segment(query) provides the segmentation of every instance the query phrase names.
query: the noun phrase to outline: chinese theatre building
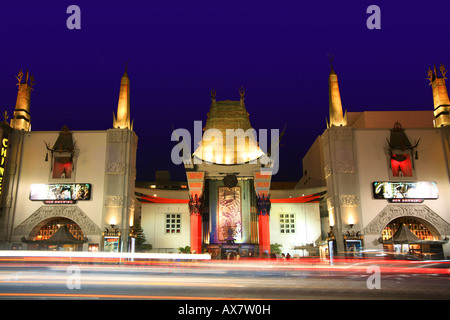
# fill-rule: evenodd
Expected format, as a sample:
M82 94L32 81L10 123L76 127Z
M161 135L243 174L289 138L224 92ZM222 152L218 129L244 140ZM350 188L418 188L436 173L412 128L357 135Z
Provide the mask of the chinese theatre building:
M216 91L212 92L212 102L201 140L193 153L184 158L187 180L186 189L177 191L153 189L137 189L142 208L141 219L146 238L153 246L153 251L170 252L177 252L179 247L189 246L192 253L209 252L214 259L225 259L231 255L238 254L242 257L257 256L268 256L271 252L271 244L280 243L283 253L303 254L308 243L313 249L314 243L321 240L321 225L319 207L319 202L324 195L323 188L274 190L271 186L278 140L271 146L271 156L266 156L267 151L260 148L265 137L257 136L250 123L249 116L244 103L244 90L240 89L240 101L215 101Z
M74 250L85 251L128 251L130 240L129 235L134 222L134 215L137 136L133 131L130 119L130 92L127 71L121 79L118 108L111 129L94 131L72 131L62 123L62 131L31 131L30 100L33 84L33 80L28 71L17 76L19 86L16 106L10 124L5 121L1 123L2 146L0 171L1 179L0 244L2 249Z
M450 246L447 239L450 234L450 211L448 205L450 194L450 144L449 99L445 83L445 69L442 65L438 71L436 67L428 73L434 101L434 111L416 111L342 112L342 106L336 73L332 69L329 76L330 100L330 114L326 130L316 140L303 160L304 174L299 184L305 187L321 185L326 186L327 194L325 198L329 222L328 240L330 253L350 253L363 249L383 250L388 252L410 254L429 259L442 259L450 256Z

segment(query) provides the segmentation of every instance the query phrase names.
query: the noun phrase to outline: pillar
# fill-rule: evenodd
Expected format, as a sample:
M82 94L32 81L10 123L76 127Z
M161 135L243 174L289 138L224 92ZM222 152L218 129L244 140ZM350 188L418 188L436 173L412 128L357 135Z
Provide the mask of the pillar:
M191 253L202 253L202 224L201 203L201 199L195 194L194 196L190 196L189 204L190 218L190 247Z
M259 235L259 252L261 257L264 257L264 253L268 252L267 253L270 258L270 224L269 220L270 208L271 204L269 198L264 196L257 196L258 219Z

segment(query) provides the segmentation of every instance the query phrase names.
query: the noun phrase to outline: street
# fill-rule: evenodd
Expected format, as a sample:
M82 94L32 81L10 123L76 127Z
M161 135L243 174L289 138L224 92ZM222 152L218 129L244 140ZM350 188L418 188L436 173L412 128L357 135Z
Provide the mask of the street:
M232 300L306 300L389 299L429 299L438 300L450 298L450 277L448 265L440 263L417 264L380 261L378 266L372 261L354 261L331 264L327 262L287 262L254 260L256 261L238 261L158 262L139 264L112 264L48 262L4 262L0 264L0 299L110 299L215 300L219 299Z

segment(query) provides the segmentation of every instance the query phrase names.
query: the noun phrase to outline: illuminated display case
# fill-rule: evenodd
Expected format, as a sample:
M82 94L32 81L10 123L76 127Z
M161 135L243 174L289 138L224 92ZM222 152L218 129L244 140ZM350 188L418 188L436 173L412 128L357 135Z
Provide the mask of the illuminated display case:
M91 184L84 183L82 184L32 184L30 188L30 200L35 201L43 201L46 203L73 203L78 200L91 200L91 193L92 189Z
M402 181L398 182L380 181L376 181L372 183L374 199L383 199L388 200L391 202L422 202L423 200L438 199L439 197L438 188L436 182L432 181L422 181L412 182Z

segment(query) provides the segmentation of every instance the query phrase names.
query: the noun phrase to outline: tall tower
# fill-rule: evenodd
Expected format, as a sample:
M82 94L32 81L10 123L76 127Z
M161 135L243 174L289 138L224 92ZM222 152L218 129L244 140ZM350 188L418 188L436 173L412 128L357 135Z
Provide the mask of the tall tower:
M434 69L429 68L428 73L428 79L432 88L434 107L435 128L436 127L446 126L450 125L450 102L445 82L446 77L445 76L448 70L445 70L445 68L441 63L440 68L440 75L438 72L436 66L434 66Z
M117 129L132 129L132 125L130 122L130 81L127 74L127 67L121 79L119 96L117 112L117 119L113 112L113 127Z
M129 80L126 69L121 79L121 83L117 115L117 120L114 116L114 128L107 130L106 157L106 161L105 165L106 171L104 194L103 227L108 228L117 229L121 233L118 251L127 251L132 250L132 241L129 235L136 222L135 217L135 201L136 158L138 138L130 124L130 95Z
M14 112L13 117L10 122L11 128L18 130L31 131L30 112L30 103L31 91L34 84L34 76L30 75L28 69L24 76L22 69L16 77L18 81L18 93Z
M347 126L347 114L343 115L343 112L341 98L339 88L337 75L334 70L332 63L331 68L329 76L329 114L330 118L329 123L327 120L327 127L329 128L335 126Z

